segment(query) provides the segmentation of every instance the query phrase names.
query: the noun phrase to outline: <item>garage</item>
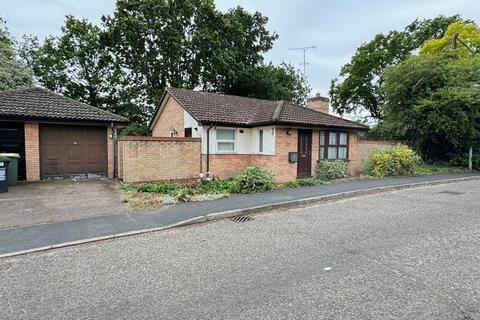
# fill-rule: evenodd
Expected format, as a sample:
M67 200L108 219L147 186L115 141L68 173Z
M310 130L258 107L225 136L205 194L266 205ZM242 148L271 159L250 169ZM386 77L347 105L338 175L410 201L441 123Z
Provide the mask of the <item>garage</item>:
M44 124L40 126L40 155L41 175L42 179L47 179L60 177L65 178L73 178L78 177L82 178L103 177L107 176L107 132L105 127L46 125Z
M19 180L35 181L44 180L115 177L116 169L115 161L117 129L129 124L127 119L105 110L63 96L42 88L25 89L5 91L0 91L0 151L20 154L19 169Z

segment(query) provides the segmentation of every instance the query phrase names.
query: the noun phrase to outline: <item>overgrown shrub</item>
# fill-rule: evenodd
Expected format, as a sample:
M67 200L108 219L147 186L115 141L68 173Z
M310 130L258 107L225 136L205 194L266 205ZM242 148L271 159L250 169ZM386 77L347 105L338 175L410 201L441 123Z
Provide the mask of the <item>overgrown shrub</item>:
M274 179L274 175L272 171L264 168L253 166L255 167L249 167L242 171L240 175L236 179L238 182L239 188L239 192L243 193L247 193L264 192L270 190L275 186Z
M236 179L231 178L222 180L218 179L208 181L203 179L199 187L199 192L207 194L231 194L240 192L240 188L239 183Z
M400 144L395 146L381 149L376 151L369 155L365 165L365 171L366 173L376 177L401 176L414 175L416 166L421 165L421 159L415 151L405 145Z
M468 166L468 152L463 152L465 153L452 155L450 158L449 165L455 167L462 167L467 168ZM480 154L478 154L478 151L474 150L473 156L472 159L472 163L473 169L480 169Z
M136 191L141 192L148 192L164 194L171 194L175 192L180 189L181 189L181 186L174 183L165 182L161 183L144 183L137 186L136 187Z
M318 179L327 181L332 180L339 179L347 177L347 162L340 160L330 161L326 160L322 160L317 162L315 169Z

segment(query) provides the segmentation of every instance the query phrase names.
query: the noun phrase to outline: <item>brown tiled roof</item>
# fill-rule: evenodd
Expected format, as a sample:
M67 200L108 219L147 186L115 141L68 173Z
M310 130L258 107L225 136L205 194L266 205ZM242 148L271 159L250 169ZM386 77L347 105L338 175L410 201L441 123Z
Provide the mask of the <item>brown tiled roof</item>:
M128 119L89 105L57 94L42 88L30 88L32 89L12 90L0 92L0 118L44 119L61 120L90 121L112 122L119 123L127 123Z
M263 125L288 125L297 126L343 128L359 130L365 130L369 128L361 124L287 102L283 101L275 101L259 99L237 96L174 88L166 88L167 92L171 94L197 121L207 124L227 125L253 127Z

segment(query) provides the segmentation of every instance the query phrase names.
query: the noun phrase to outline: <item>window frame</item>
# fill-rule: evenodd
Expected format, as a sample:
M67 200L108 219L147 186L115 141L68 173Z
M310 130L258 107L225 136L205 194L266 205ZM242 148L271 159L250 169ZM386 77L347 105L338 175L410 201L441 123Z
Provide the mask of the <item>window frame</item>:
M233 154L237 152L237 129L233 128L217 128L215 131L215 136L216 140L215 143L216 149L216 153L227 154ZM229 139L218 139L218 131L220 130L232 131L234 132L234 136L233 140ZM220 150L218 146L219 144L220 143L233 143L233 149L231 150Z
M264 135L265 137L264 131L263 129L259 129L258 134L258 153L263 154L265 149L264 146Z
M336 160L349 161L349 131L323 130L319 130L319 142L318 159L321 160L334 161ZM336 148L336 157L331 159L328 158L328 148ZM346 147L346 158L339 158L339 149ZM340 134L346 134L346 144L340 144ZM336 144L330 144L330 135L335 133L336 137ZM324 140L322 145L321 141L321 137L322 131L324 135ZM322 152L322 147L323 149L323 155Z

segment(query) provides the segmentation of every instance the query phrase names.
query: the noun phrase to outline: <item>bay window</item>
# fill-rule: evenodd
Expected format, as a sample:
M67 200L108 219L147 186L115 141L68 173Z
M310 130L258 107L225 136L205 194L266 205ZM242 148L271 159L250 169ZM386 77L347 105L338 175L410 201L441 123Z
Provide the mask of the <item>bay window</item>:
M320 131L319 142L319 160L336 160L338 159L343 160L348 160L348 133L344 132L330 131Z

